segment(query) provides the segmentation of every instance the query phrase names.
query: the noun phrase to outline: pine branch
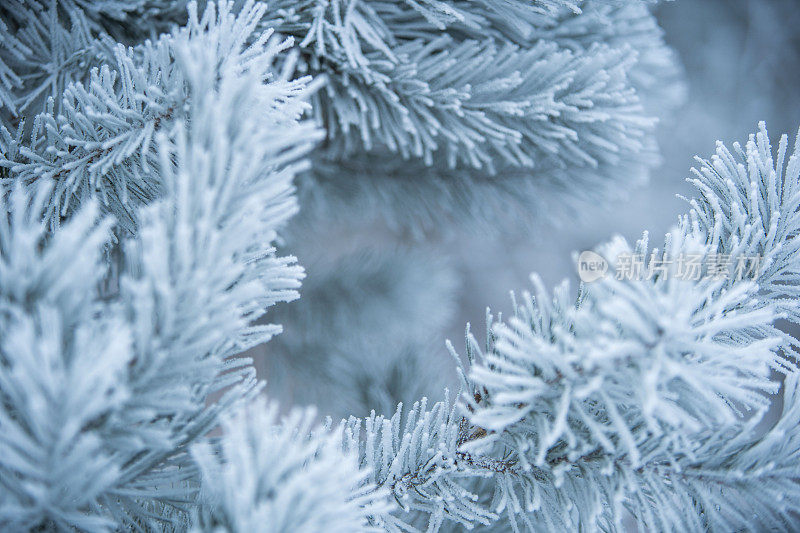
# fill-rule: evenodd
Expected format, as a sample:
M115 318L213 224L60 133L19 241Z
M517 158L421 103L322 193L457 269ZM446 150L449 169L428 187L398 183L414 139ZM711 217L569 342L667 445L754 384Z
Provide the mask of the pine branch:
M576 304L564 284L551 299L535 277L536 295L526 295L510 320L494 323L485 355L470 338L470 355L478 358L470 374L481 401L466 394L464 403L470 422L486 430L486 436L466 445L468 450L510 449L522 467L543 471L567 495L592 484L600 486L601 500L587 499L573 518L586 525L598 520L618 529L623 501L645 526L660 528L742 527L753 519L752 515L720 516L720 508L701 478L683 478L691 472L712 472L721 455L746 465L751 442L760 442L749 419L759 421L778 387L770 371L786 373L787 387L795 386L797 368L783 356L796 342L773 325L776 318L797 319L789 304L797 278L796 221L800 198L794 191L800 178L797 149L786 164L787 138L783 136L774 162L764 124L735 159L721 144L711 163L703 161L694 181L703 197L691 201L691 211L668 236L663 251L648 251L647 235L632 248L619 238L600 250L613 267L622 253L650 256L650 267L663 256L761 253L765 264L754 282L734 276L693 280L678 279L674 268L642 280L609 278L584 286ZM680 501L678 482L686 484L698 514L688 518L673 512L688 503ZM791 522L791 505L768 515L782 528ZM745 494L756 489L756 484L737 481L730 490ZM786 416L794 416L795 406L787 405ZM732 434L742 437L726 448ZM754 500L752 510L765 502ZM784 478L791 488L796 480Z
M345 450L358 452L362 466L370 470L370 482L390 490L402 512L384 513L375 518L389 532L416 531L419 526L435 532L447 519L468 528L475 524L489 524L496 516L476 502L480 497L464 487L472 478L488 476L500 468L501 463L491 458L478 458L460 451L459 447L467 436L468 429L450 401L437 402L428 410L425 397L420 402L416 402L403 418L402 403L390 418L372 414L363 421L352 417L342 423Z
M61 6L54 2L44 6L36 2L24 2L12 0L12 4L0 11L3 26L12 30L15 36L2 39L2 46L7 50L8 70L15 83L8 86L10 92L7 106L16 123L25 117L33 117L46 110L47 101L53 99L56 113L60 111L64 92L72 83L85 82L91 69L111 59L111 46L109 36L99 28L95 27L82 10Z
M394 507L387 493L366 481L367 471L359 469L357 457L342 450L341 435L323 428L312 428L313 412L294 412L281 422L277 421L277 408L262 401L255 401L242 411L222 421L223 435L214 449L209 443L199 443L193 447L192 453L203 474L204 504L195 522L196 530L233 531L330 531L334 532L379 531L370 518L390 511Z
M41 180L56 180L48 220L55 226L77 205L89 197L98 197L102 205L117 217L124 229L130 232L135 230L135 209L160 197L164 186L158 175L158 158L155 137L171 125L186 120L187 103L195 97L182 71L177 66L174 47L179 40L205 32L210 22L190 12L190 23L185 28L164 36L154 43L147 42L136 48L115 47L112 64L93 70L87 84L72 84L66 90L61 112L51 103L47 112L37 117L31 142L21 144L14 140L4 152L16 155L15 159L0 160L0 164L10 169L13 179L31 183ZM254 57L268 48L269 33L253 34L264 10L256 7L225 30L231 33L208 43L217 55L211 68L227 68L230 61L240 62L232 69L242 71L249 69ZM299 82L288 82L271 70L260 74L282 86L290 93L301 89Z
M115 293L100 295L102 246L107 245L109 220L92 232L97 208L76 209L74 216L50 236L42 219L51 192L40 182L29 188L37 192L32 207L18 188L9 205L10 227L3 218L0 245L2 301L0 382L10 384L3 387L0 420L10 453L0 465L3 486L0 525L13 529L44 527L98 529L115 527L141 529L185 525L187 508L195 502L198 472L188 452L190 445L205 437L222 415L260 390L249 360L232 357L281 331L278 325L252 325L274 303L296 298L302 271L291 257L277 257L273 245L278 227L297 210L291 182L316 137L314 126L297 121L306 104L298 100L305 81L291 82L266 76L283 46L266 38L219 61L225 42L244 42L236 36L259 13L250 6L235 16L224 3L218 12L213 6L172 39L175 67L193 95L181 120L157 135L158 175L164 186L164 196L139 212L139 232L121 244L125 261Z

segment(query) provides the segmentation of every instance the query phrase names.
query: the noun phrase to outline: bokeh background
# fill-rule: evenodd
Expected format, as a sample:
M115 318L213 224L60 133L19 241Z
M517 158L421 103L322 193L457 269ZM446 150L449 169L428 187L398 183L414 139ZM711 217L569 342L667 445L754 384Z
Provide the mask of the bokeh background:
M464 240L464 255L489 254L497 259L494 275L505 279L489 279L481 269L468 270L470 286L481 294L464 294L460 307L463 319L481 317L485 305L506 309L508 288L525 288L529 271L536 271L551 285L566 277L577 281L571 252L589 249L617 233L634 240L646 229L657 242L685 209L685 202L677 196L693 194L693 189L686 182L696 155L708 159L713 153L718 139L730 146L735 141L745 142L761 120L765 120L773 143L785 132L793 140L800 125L800 2L792 0L678 0L659 4L655 12L668 44L676 50L684 67L687 90L686 100L673 116L660 120L658 135L663 162L653 173L648 184L613 201L586 206L576 213L528 235L509 236L508 243L490 239ZM475 264L464 260L463 265Z
M285 304L272 319L284 324L286 332L255 353L260 373L268 380L268 391L286 404L317 404L322 415L368 415L368 410L389 411L397 400L411 401L425 394L439 399L443 385L455 385L454 363L444 344L448 338L463 355L466 322L479 339L485 334L485 309L506 313L510 308L509 290L526 291L531 271L539 273L550 288L565 278L578 284L572 253L592 248L618 233L633 241L646 229L656 243L686 208L679 196L693 194L686 181L696 156L711 157L717 140L744 142L763 119L775 144L783 132L793 139L800 125L800 6L799 0L679 0L659 3L654 9L668 44L677 52L685 72L686 92L683 105L660 122L657 132L663 161L644 186L554 217L542 217L527 230L481 232L469 227L446 238L426 242L409 235L381 231L372 225L331 224L303 237L304 248L294 251L309 272L301 297L314 305ZM331 272L341 272L341 279L331 281Z

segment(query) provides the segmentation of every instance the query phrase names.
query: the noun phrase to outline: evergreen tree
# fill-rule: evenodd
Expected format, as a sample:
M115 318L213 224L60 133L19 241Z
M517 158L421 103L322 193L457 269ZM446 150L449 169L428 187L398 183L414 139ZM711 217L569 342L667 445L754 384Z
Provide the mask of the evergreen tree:
M487 339L478 343L468 325L464 350L446 344L453 378L448 389L428 345L452 314L458 266L438 246L448 234L468 228L499 232L539 223L584 202L596 202L641 183L658 162L654 124L685 98L681 70L645 2L638 0L300 0L192 2L152 0L8 0L0 9L0 290L0 530L277 531L625 530L632 523L644 529L702 531L793 530L800 515L800 375L793 353L799 343L782 324L800 325L800 143L783 136L773 151L764 122L745 144L719 145L711 159L697 159L687 211L656 249L646 234L633 245L618 237L594 249L613 274L571 290L566 282L550 293L534 274L533 291L514 299L512 317L487 315ZM753 275L679 276L689 255L702 262L743 257L759 259ZM645 278L619 275L631 257L640 257ZM311 402L329 416L288 406Z

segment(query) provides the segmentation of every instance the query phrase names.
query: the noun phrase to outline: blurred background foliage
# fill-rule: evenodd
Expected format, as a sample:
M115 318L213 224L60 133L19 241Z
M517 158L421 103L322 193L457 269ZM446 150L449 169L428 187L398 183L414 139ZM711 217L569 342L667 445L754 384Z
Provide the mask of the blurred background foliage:
M371 408L390 410L392 403L425 394L439 398L442 384L455 384L445 338L462 347L465 324L470 322L479 339L484 333L485 310L502 311L510 309L509 290L527 290L529 273L538 272L551 287L566 277L575 288L577 280L572 253L592 248L617 233L633 241L646 229L658 241L686 207L679 195L691 192L685 181L696 156L710 157L718 140L744 142L760 120L765 120L775 143L783 132L793 137L800 125L800 11L796 0L680 0L660 3L652 8L669 44L677 53L684 68L687 93L682 104L659 123L657 132L662 161L647 184L604 200L565 210L560 217L540 218L531 226L496 231L468 225L445 236L423 237L385 227L382 223L354 225L348 215L302 231L289 250L308 270L303 299L281 307L269 320L284 324L285 333L259 349L256 360L272 396L289 398L293 404L318 404L321 414L365 416ZM364 314L358 294L368 289L380 304L400 311L387 318L374 305ZM321 302L313 293L330 293L330 285L343 297ZM361 369L354 374L372 378L352 381L353 369ZM369 286L352 285L357 278Z

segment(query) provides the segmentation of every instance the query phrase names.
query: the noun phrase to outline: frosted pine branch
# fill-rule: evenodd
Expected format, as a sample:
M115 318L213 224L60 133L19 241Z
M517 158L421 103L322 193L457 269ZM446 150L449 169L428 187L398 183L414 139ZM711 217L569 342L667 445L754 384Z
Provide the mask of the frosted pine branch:
M9 142L16 159L1 161L11 171L13 178L27 183L39 180L54 180L56 184L48 217L55 226L76 205L88 197L97 196L128 231L135 227L134 208L158 198L163 191L164 184L159 178L155 137L171 125L186 119L187 105L195 96L176 60L175 47L187 39L201 40L216 56L208 66L240 72L260 68L258 76L272 81L258 98L269 97L271 91L292 94L302 90L301 82L290 82L268 64L252 62L261 54L274 55L289 44L271 40L269 31L253 36L264 7L253 7L236 19L223 2L219 19L211 19L207 14L202 18L193 10L187 27L132 49L118 44L113 53L113 62L93 70L86 84L76 83L68 86L58 114L53 101L46 113L37 116L31 143ZM306 109L301 105L291 109L284 105L284 112L297 114Z
M782 137L774 154L764 125L746 142L699 161L691 181L700 192L657 249L646 234L633 245L618 237L595 249L621 272L625 255L642 255L646 279L610 275L571 291L566 283L549 292L537 276L509 317L488 318L487 342L480 344L467 332L466 367L454 352L460 386L455 400L427 401L321 425L311 410L279 415L277 403L266 403L250 354L283 330L275 318L297 327L295 338L273 346L295 367L337 383L336 398L315 390L323 411L347 404L359 412L421 395L420 362L426 341L449 317L456 269L400 248L371 263L348 226L338 242L326 232L343 214L377 235L398 230L405 245L480 218L500 230L503 216L521 222L533 209L548 213L559 194L565 208L613 194L642 179L657 162L651 114L673 109L682 96L678 69L649 10L640 1L560 0L255 1L188 4L158 0L10 1L0 9L0 180L0 530L430 531L625 530L631 518L644 529L702 531L796 528L800 509L797 341L776 324L799 324L800 145ZM681 256L758 256L758 275L679 279L674 263L658 269L660 259ZM271 307L297 299L304 270L275 246L310 259L335 246L341 261L326 262L304 292L307 304L273 315ZM302 206L312 213L292 228L285 227ZM370 225L380 217L394 225L388 230ZM778 419L767 428L769 409Z
M264 80L281 46L264 44L224 58L209 44L222 41L224 29L247 27L251 9L237 15L210 7L192 30L174 36L174 67L193 94L180 121L158 133L155 144L158 177L164 188L162 196L138 212L138 233L121 243L122 267L114 290L99 293L101 279L109 274L101 252L110 247L109 220L92 230L98 203L91 198L50 236L45 223L51 192L41 180L29 185L36 201L30 202L19 187L10 198L2 235L3 289L3 340L0 379L4 384L0 422L9 441L4 447L0 524L10 529L47 528L78 529L179 527L187 522L187 505L195 501L199 474L187 450L216 426L219 416L260 390L248 360L230 358L280 331L280 326L251 324L276 302L294 299L303 273L291 257L277 257L273 245L277 229L297 210L291 181L316 137L313 125L296 120L305 105L297 100L298 83Z
M381 531L374 522L376 517L391 511L394 502L388 498L387 491L379 489L367 481L368 471L359 469L357 457L352 453L344 452L341 446L341 435L322 427L313 427L314 412L294 412L279 422L276 407L258 399L232 416L224 418L222 426L223 435L216 444L198 443L191 451L201 469L203 480L202 506L195 523L196 530L240 532L258 530L281 532L288 531L330 531L346 533L360 531Z
M796 341L773 326L776 318L796 319L788 298L796 282L796 214L800 197L793 193L799 180L796 150L786 163L787 139L782 137L775 162L763 124L735 159L721 144L712 162L704 162L693 181L703 196L691 202L690 214L668 235L663 251L649 250L646 236L632 249L620 238L599 250L610 259L632 251L652 258L695 252L701 254L759 252L765 259L764 269L754 282L737 278L684 280L665 272L645 281L609 278L584 286L576 302L565 284L550 297L535 277L536 294L524 296L512 319L494 324L485 354L471 341L477 363L469 375L481 399L465 396L465 408L472 423L487 430L486 437L468 444L470 449L508 448L524 468L546 473L566 495L589 483L602 487L599 508L589 500L573 509L580 523L621 524L621 504L629 504L634 515L646 527L703 529L753 525L769 516L779 530L791 522L792 505L751 499L753 514L730 515L714 500L713 474L683 479L690 472L707 472L723 455L736 462L774 437L758 435L751 420L759 421L780 384L770 372L777 370L786 375L786 397L792 402L798 369L786 357ZM672 514L679 504L665 500L679 497L678 480L696 497L699 515ZM735 493L756 495L759 486L726 471L722 479ZM779 483L797 492L795 473L778 468L773 475L784 476ZM790 446L782 451L789 462L797 451ZM784 417L794 416L795 406L787 406ZM652 498L665 498L664 503L653 505ZM530 515L535 521L546 508ZM613 479L627 479L618 486Z

